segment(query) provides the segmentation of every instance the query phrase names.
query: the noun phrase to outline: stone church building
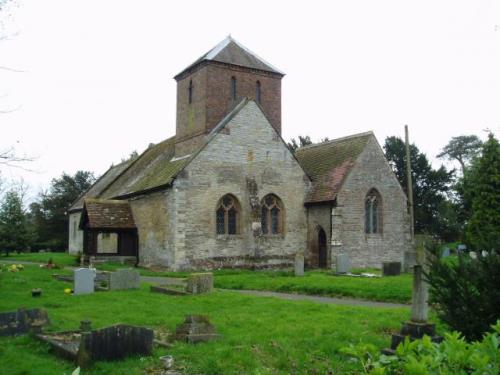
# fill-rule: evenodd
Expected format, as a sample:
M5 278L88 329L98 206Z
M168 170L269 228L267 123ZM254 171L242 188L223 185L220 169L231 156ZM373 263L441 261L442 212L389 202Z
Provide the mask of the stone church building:
M237 267L258 268L291 266L296 253L303 253L308 267L331 267L337 254L346 254L354 267L380 267L382 261L403 261L410 244L406 197L372 131L300 148L293 155L281 136L281 81L284 74L233 39L228 37L177 75L177 116L175 136L149 147L139 157L111 167L69 210L69 253L83 252L86 257L132 258L140 264L163 266L173 270Z

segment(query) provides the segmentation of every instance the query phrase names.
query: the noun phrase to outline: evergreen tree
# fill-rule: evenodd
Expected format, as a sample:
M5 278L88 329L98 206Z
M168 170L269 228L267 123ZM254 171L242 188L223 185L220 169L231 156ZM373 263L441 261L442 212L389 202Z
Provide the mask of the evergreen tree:
M466 226L466 241L472 249L483 251L490 251L495 250L500 253L500 144L493 134L489 134L487 142L483 145L481 157L477 158L470 170L465 174L464 179L465 183L464 190L465 199L470 202L471 210L471 216Z
M26 219L20 194L16 190L7 191L0 206L0 250L2 250L8 255L10 251L23 251L27 249L31 241L31 238Z

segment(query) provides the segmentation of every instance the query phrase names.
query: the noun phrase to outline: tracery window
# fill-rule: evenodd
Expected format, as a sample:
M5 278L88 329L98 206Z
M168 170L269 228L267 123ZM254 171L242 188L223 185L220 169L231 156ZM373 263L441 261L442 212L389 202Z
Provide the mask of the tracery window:
M382 215L381 199L380 194L374 189L370 190L365 199L365 234L372 234L381 233L382 226L381 213Z
M262 233L266 235L270 235L279 234L283 233L283 211L284 207L281 201L277 196L273 194L269 194L262 199L261 206L261 225Z
M226 234L233 235L239 233L239 226L240 206L238 201L233 195L227 194L221 198L217 207L216 214L216 231L218 235L222 235Z

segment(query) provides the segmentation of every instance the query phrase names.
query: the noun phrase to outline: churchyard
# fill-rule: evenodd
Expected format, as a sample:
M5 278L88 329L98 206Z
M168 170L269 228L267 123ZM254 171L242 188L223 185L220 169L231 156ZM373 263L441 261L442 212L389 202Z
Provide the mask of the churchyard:
M41 308L47 311L51 323L45 331L64 331L79 328L81 320L89 320L95 330L120 323L145 327L171 334L188 314L206 315L222 336L217 340L195 345L177 341L168 348L154 346L152 356L138 355L112 362L99 361L81 373L88 374L160 374L164 371L160 356L171 355L174 359L174 368L184 374L251 374L358 373L359 366L339 350L353 344L368 343L381 349L388 346L391 335L399 330L401 322L409 318L409 308L383 308L344 306L303 301L287 301L274 298L240 294L234 291L217 289L208 294L176 296L150 292L151 283L141 282L139 289L117 290L77 295L65 293L65 289L72 288L72 284L53 278L54 273L68 277L72 275L71 269L48 269L26 264L20 272L4 272L0 273L1 312L15 310L20 307ZM261 272L224 270L214 272L215 288L252 289L271 290L321 295L346 296L383 301L409 302L411 295L411 276L407 274L392 277L372 278L333 276L325 272L307 272L301 277L293 277L293 271ZM77 366L49 352L49 346L27 335L0 338L0 374L30 374L36 368L36 374L70 374ZM39 254L12 255L9 260L47 262L50 257L66 267L75 263L69 255ZM41 297L33 298L30 291L36 287L42 290ZM187 276L186 273L163 273L164 276ZM120 266L112 264L101 267L116 270ZM139 269L141 274L156 274L149 270Z

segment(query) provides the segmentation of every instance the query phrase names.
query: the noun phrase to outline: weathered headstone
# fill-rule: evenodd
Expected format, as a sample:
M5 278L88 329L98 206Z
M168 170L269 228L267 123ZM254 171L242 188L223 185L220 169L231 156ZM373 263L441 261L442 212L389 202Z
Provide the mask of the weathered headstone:
M383 262L382 267L382 271L383 276L393 276L400 275L401 273L401 263L399 262Z
M140 286L140 276L138 271L131 269L120 269L115 272L111 273L109 277L109 290L135 289L138 289Z
M442 257L449 257L450 255L450 249L447 247L446 246L443 250L442 255Z
M350 264L348 255L344 254L341 254L336 256L336 273L338 274L342 274L349 273L350 271Z
M294 268L294 272L295 276L303 276L304 274L304 257L303 253L297 253L295 256Z
M210 341L219 338L220 336L217 332L214 326L209 322L208 317L201 315L187 315L184 322L176 328L175 336L174 336L176 340L183 341L190 343L194 343Z
M150 355L152 351L154 331L143 327L138 327L121 324L96 330L77 332L73 331L65 332L56 332L52 334L40 334L35 337L49 344L55 352L65 358L76 361L77 365L81 367L88 367L93 361L102 360L114 360L123 358L132 355Z
M187 281L186 292L193 294L199 294L211 292L213 289L213 273L194 273L189 275Z
M83 268L79 268L74 271L74 285L73 289L75 295L85 294L89 294L94 292L94 281L96 274L95 269Z
M460 255L461 253L466 251L467 250L467 246L464 244L459 244L457 247L457 255Z
M49 324L48 316L46 311L41 309L20 309L13 311L0 313L0 336L9 336L25 334L32 330L38 330L45 325Z

